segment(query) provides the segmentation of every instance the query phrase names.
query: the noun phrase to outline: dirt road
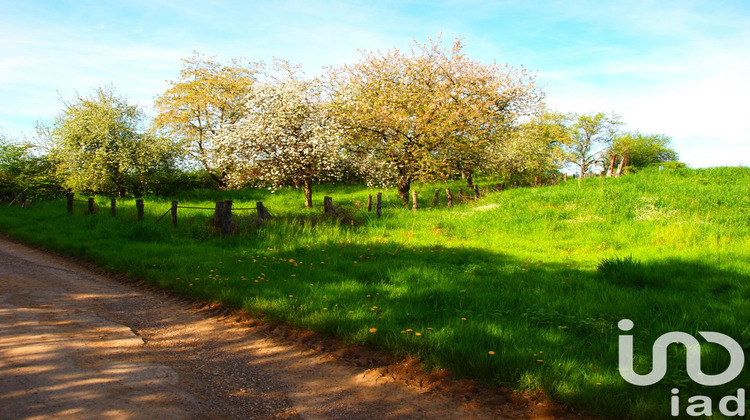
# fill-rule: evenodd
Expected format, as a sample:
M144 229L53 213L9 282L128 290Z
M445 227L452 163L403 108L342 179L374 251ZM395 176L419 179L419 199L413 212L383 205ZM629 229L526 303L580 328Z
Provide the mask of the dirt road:
M482 405L467 397L450 397L423 382L429 376L408 376L408 368L398 369L395 365L374 367L366 352L357 359L336 357L351 350L332 351L305 334L284 337L235 312L219 312L151 289L105 277L59 257L0 239L0 417L5 419L60 418L82 418L151 419L155 418L330 419L449 419L514 418L541 415L545 410L521 408L524 404L510 404L506 395L485 396Z

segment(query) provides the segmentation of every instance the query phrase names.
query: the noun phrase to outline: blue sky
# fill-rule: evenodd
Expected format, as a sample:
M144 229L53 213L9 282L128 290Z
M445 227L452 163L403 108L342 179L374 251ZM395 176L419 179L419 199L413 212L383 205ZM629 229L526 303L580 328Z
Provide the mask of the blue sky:
M302 64L307 75L321 74L323 67L357 62L360 50L387 50L394 47L405 48L415 39L422 42L441 33L447 43L460 36L467 54L486 63L495 61L535 71L551 108L564 112L616 112L627 125L625 129L671 136L681 159L694 167L750 164L750 1L460 1L229 1L105 0L47 1L0 0L0 131L13 140L33 135L36 120L50 124L62 108L60 100L90 93L97 86L113 84L121 94L149 111L154 98L168 88L167 80L177 79L182 59L197 51L224 61L241 57L249 61L268 60L275 56Z

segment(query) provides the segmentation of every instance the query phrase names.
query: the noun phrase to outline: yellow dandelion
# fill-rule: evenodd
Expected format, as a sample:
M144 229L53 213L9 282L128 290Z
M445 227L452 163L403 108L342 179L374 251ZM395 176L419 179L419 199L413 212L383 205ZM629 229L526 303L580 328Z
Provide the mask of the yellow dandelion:
M464 318L461 318L462 321L466 321L468 319Z
M418 332L417 333L416 331L415 336L421 336L422 334Z
M410 329L405 330L408 332L412 332L414 330Z
M349 314L353 314L353 311L349 311Z
M493 351L489 351L488 353L489 355L493 355L496 353Z
M370 329L369 330L370 333L374 333L378 330L376 328L372 328Z
M289 295L289 298L292 298L293 296L294 295Z
M601 382L597 382L596 384L597 386L601 386L603 384Z
M367 298L371 298L371 295L367 294L369 295L366 295Z
M329 309L327 308L323 308L324 311L327 311Z
M433 331L433 328L431 327L426 328L430 331Z
M540 359L536 361L540 363L544 361Z

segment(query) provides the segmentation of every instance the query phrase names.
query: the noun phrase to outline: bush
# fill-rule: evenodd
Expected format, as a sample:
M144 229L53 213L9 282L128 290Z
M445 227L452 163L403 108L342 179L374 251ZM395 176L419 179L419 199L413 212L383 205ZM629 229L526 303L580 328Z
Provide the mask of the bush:
M642 265L640 261L633 259L632 256L621 258L622 257L605 258L600 260L597 266L597 271L604 280L619 286L641 288L654 285L653 277L649 275L647 269Z

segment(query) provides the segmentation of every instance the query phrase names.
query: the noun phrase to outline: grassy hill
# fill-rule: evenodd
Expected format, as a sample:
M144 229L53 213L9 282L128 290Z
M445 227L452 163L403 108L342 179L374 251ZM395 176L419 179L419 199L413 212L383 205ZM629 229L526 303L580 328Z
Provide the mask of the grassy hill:
M320 215L323 209L304 210L299 190L246 190L223 193L199 191L176 198L183 206L212 207L215 199L234 199L234 208L250 208L261 200L276 218L261 225L252 221L252 212L237 211L238 234L221 239L210 224L211 211L180 209L177 228L153 221L167 210L171 199L146 199L146 222L136 223L133 200L118 203L118 218L112 218L105 207L97 215L65 214L65 202L37 202L32 209L0 208L0 231L24 241L93 260L114 271L124 272L202 299L221 301L274 321L281 321L402 355L418 356L428 368L448 367L454 374L526 390L543 390L555 400L604 417L669 418L671 388L681 389L683 413L689 396L699 394L717 399L750 384L750 368L728 385L708 388L693 383L685 372L685 352L682 346L670 346L668 375L656 385L643 388L626 383L617 371L619 320L626 318L634 321L635 369L641 374L651 370L651 347L656 338L669 331L717 331L732 337L747 349L750 335L750 168L718 168L702 170L647 171L617 179L593 178L550 187L511 189L446 209L444 185L419 186L421 208L416 214L399 206L394 191L385 191L385 207L382 219L365 210L367 195L377 191L356 187L320 185L314 192L316 204L329 194L345 215L344 222ZM720 373L730 360L720 346L702 343L704 373ZM442 188L439 207L430 207L435 188Z

